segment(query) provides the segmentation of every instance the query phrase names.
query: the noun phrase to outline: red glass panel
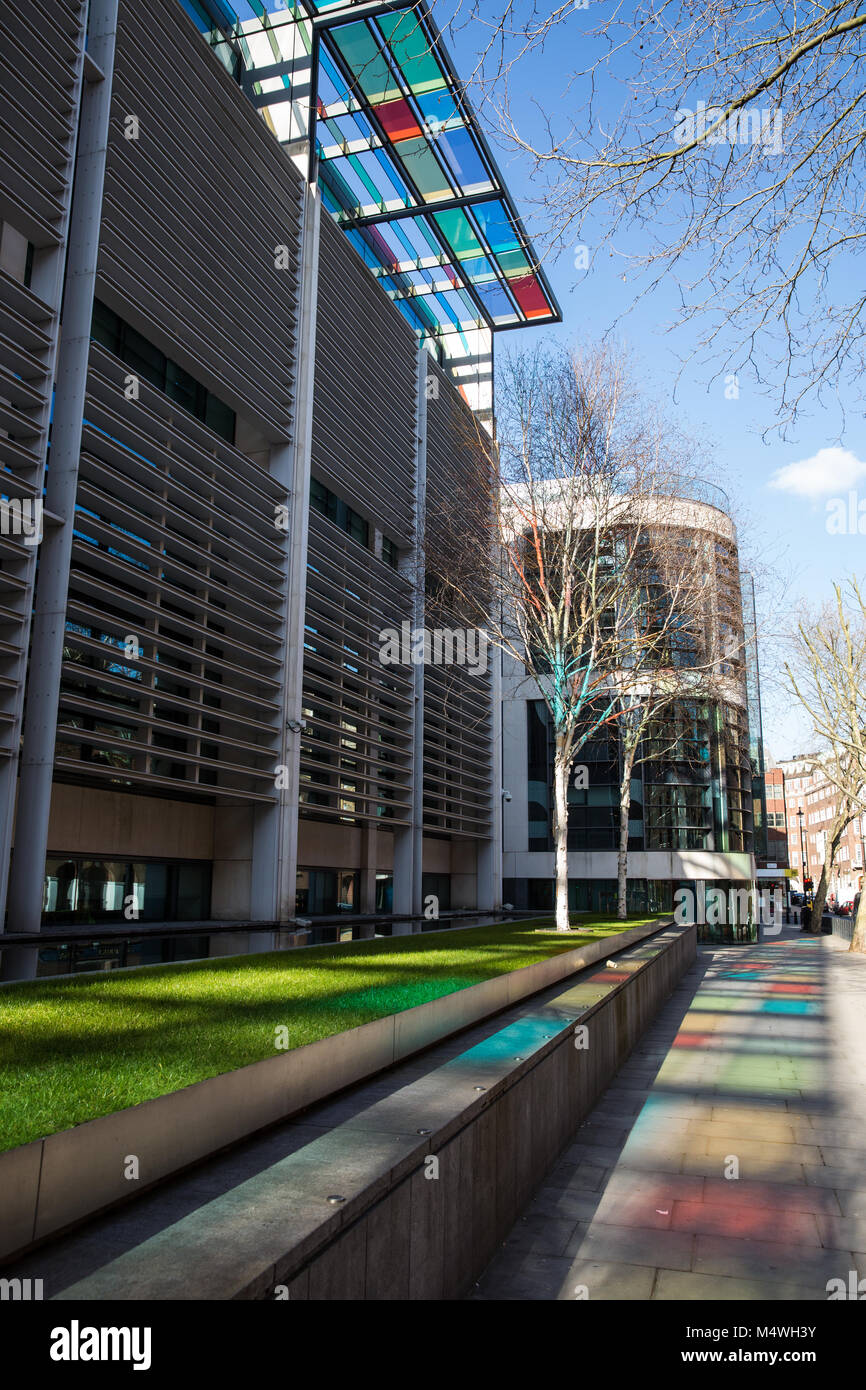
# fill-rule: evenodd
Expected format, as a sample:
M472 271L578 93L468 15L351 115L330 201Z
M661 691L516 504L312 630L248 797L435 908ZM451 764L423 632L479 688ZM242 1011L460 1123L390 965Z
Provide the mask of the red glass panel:
M387 135L392 142L418 136L422 133L407 103L403 98L398 99L377 105L373 108Z
M528 319L551 315L551 309L535 275L525 275L509 281L509 286L521 309Z

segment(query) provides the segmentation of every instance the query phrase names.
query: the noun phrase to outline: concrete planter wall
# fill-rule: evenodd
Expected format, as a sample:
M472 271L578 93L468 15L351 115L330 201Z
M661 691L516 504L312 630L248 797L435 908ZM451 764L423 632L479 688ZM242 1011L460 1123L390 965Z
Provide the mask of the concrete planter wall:
M576 972L659 931L664 924L657 922L640 926L364 1025L57 1133L0 1154L0 1259L15 1254L95 1213L140 1194L142 1190L225 1147L291 1115ZM139 1180L132 1182L123 1175L129 1155L139 1158Z
M695 956L695 926L673 928L618 957L614 968L588 972L556 995L509 1012L500 1029L412 1083L374 1102L291 1153L54 1295L61 1300L214 1300L278 1298L296 1300L435 1300L461 1297L476 1280L532 1194ZM577 1044L575 1023L587 1028Z

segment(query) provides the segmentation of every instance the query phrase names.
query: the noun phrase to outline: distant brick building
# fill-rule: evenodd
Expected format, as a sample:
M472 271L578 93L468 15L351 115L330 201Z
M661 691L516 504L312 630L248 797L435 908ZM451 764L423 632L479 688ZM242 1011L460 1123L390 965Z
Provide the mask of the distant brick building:
M789 867L789 844L785 797L785 777L781 767L768 767L765 776L767 840L767 864L782 869Z
M809 754L781 762L773 772L783 776L784 807L773 801L774 817L770 818L769 785L768 790L768 825L778 833L784 828L787 838L788 863L797 875L791 886L803 892L805 877L812 877L816 890L828 851L829 836L838 801L838 794L822 773L813 771L813 756ZM841 903L851 901L859 887L863 872L865 817L858 814L844 832L827 892ZM803 809L802 829L798 812Z

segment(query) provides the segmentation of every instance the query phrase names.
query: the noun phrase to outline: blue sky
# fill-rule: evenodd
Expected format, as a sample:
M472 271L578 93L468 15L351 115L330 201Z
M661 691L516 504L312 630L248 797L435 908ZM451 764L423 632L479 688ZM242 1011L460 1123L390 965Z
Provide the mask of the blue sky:
M834 404L812 405L785 439L761 436L777 417L776 397L760 390L747 374L738 377L739 398L726 399L724 379L712 380L722 362L695 361L698 327L686 325L665 331L676 319L677 285L670 279L629 312L636 286L628 277L628 264L604 252L594 258L591 231L584 229L574 243L588 245L590 272L574 268L575 248L544 264L563 311L564 325L545 332L546 337L567 342L598 338L617 324L616 335L629 349L649 392L664 403L684 429L710 446L713 480L727 489L742 520L741 537L744 564L754 564L759 576L765 744L777 759L811 747L808 728L777 681L781 657L775 638L792 609L804 600L812 604L832 597L832 584L862 570L866 530L866 431L861 408L841 391L836 398L848 420L840 441L840 413ZM541 94L548 109L563 101L572 109L580 102L580 87L567 88L571 71L580 61L573 45L581 19L579 11L545 52L526 59L511 83L512 113L532 136L541 130L536 102ZM531 232L536 215L531 206L533 191L527 164L492 141L500 166ZM863 535L828 531L828 501L858 489L864 508ZM469 26L452 35L450 45L460 73L471 71L478 31ZM531 345L538 333L528 330L498 337L497 351ZM765 566L774 571L768 581L760 578Z

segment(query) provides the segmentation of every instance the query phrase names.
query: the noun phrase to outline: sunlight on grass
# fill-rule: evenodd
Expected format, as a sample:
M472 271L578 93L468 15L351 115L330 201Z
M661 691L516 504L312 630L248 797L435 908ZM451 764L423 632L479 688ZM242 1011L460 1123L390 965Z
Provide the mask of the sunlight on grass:
M0 1151L277 1054L276 1028L286 1026L291 1049L448 994L648 920L579 919L579 929L564 937L551 930L552 918L315 948L189 962L99 975L54 977L0 989Z

